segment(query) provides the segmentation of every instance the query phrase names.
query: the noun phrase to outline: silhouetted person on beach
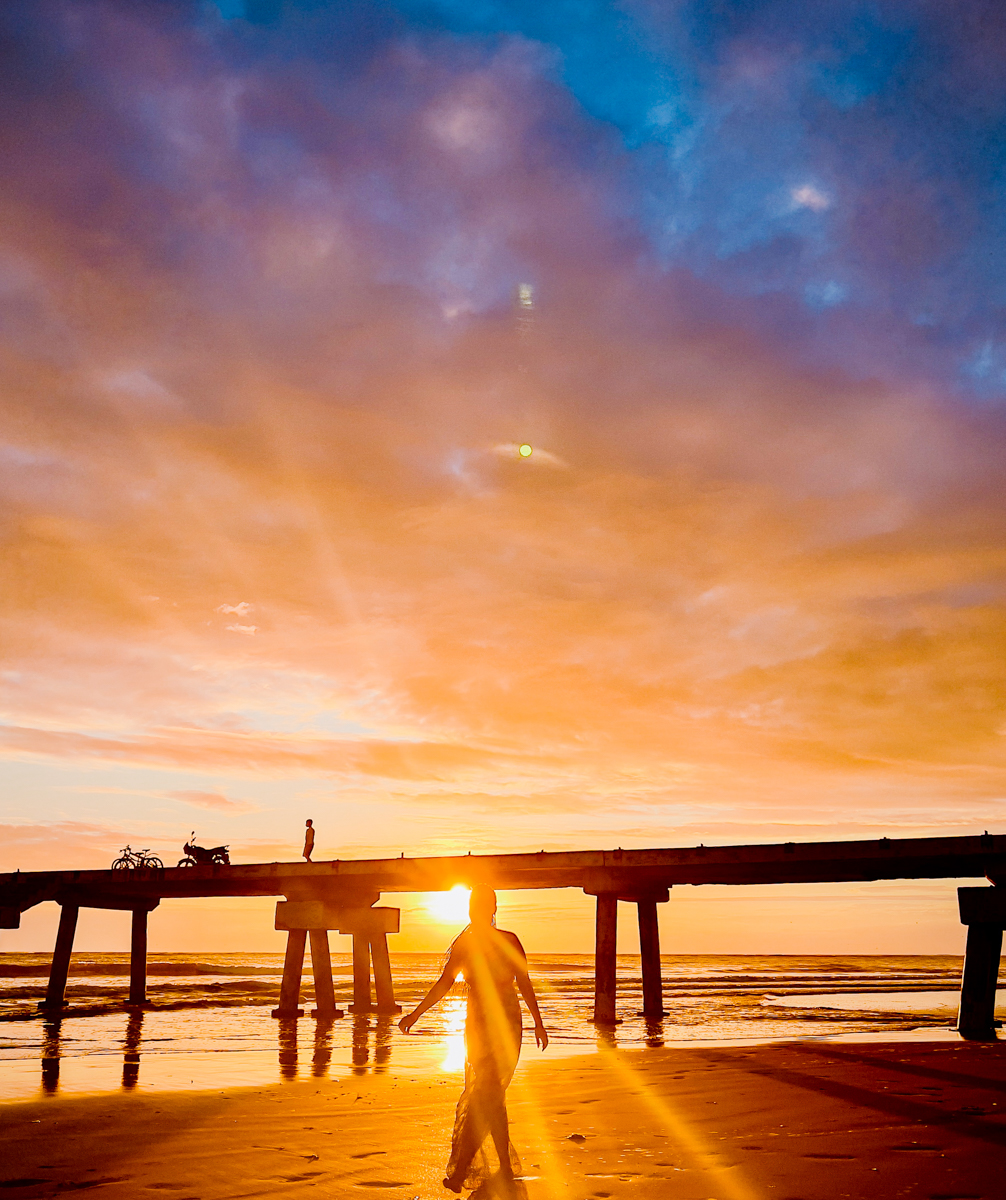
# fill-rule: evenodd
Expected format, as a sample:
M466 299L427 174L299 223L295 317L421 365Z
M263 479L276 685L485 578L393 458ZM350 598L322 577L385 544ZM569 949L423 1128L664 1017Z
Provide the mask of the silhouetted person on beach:
M518 1062L521 1040L521 1015L517 992L518 988L534 1020L536 1042L543 1051L549 1042L528 973L525 952L515 934L495 928L496 895L489 887L474 887L469 902L470 925L453 941L443 973L418 1006L400 1021L400 1028L407 1034L419 1017L446 995L460 974L464 977L467 993L465 1085L456 1110L451 1153L443 1186L459 1194L463 1187L490 1189L491 1167L483 1144L490 1136L499 1160L499 1179L506 1185L521 1168L509 1138L505 1093Z
M306 861L310 863L315 841L315 832L312 819L308 819L305 823L305 838L304 847L302 853Z

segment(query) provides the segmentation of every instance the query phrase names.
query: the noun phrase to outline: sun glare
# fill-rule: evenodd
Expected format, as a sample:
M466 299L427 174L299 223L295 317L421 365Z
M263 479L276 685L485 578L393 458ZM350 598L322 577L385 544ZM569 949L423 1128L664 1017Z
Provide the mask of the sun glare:
M444 1057L441 1063L441 1069L445 1071L464 1071L466 1057L465 1028L466 1004L462 997L451 997L444 1005L445 1028L444 1033Z
M449 924L467 924L469 915L468 908L470 889L462 884L457 884L448 891L428 893L425 901L427 909L436 920Z

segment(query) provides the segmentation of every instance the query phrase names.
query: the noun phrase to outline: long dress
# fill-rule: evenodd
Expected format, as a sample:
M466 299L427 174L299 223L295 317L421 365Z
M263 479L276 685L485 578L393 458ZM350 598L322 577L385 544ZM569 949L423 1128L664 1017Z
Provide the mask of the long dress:
M447 1169L448 1177L473 1189L489 1182L494 1170L490 1152L494 1147L499 1166L514 1174L520 1173L520 1161L509 1140L505 1093L519 1059L521 1040L521 1016L515 981L515 970L525 968L526 961L520 942L513 934L498 930L467 928L452 947L464 973L467 991L465 1084L456 1111L450 1160Z

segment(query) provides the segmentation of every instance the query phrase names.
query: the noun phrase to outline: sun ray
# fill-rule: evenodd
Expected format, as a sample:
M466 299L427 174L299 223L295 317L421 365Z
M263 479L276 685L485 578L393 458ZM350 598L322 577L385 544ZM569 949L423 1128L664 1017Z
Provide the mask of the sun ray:
M680 1147L714 1183L715 1193L727 1200L760 1200L759 1196L741 1175L738 1167L723 1162L718 1154L707 1146L702 1136L694 1130L687 1120L667 1099L656 1094L652 1085L628 1064L616 1049L601 1042L598 1048L603 1061L610 1071L618 1074L670 1134Z

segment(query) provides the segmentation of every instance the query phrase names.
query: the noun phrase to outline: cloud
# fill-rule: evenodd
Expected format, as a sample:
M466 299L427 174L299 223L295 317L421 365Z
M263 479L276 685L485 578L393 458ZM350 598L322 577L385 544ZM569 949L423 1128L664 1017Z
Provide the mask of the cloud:
M802 13L786 43L716 28L680 71L660 68L619 37L615 79L596 31L451 33L450 29L308 37L300 14L243 28L240 54L225 26L88 3L21 10L22 58L53 69L5 77L0 369L4 447L0 632L5 644L0 743L7 764L185 774L178 791L147 780L146 790L252 819L229 781L313 779L367 813L392 799L432 823L470 811L495 837L563 840L580 812L607 812L653 832L806 820L807 828L967 822L1006 788L1006 700L995 674L1004 636L1003 426L993 390L969 408L954 356L1000 340L984 278L1000 279L987 183L947 174L917 113L943 113L979 54L967 111L995 103L997 67L964 32L947 41L945 71L901 58L892 33L858 58L821 7ZM533 279L533 329L514 298ZM973 143L941 133L978 172ZM345 5L311 18L337 33ZM827 16L827 53L810 27ZM638 42L665 56L673 37ZM923 43L941 19L919 15Z
M110 825L67 820L53 822L11 823L0 825L0 871L59 869L64 864L72 862L80 869L106 869L109 865L111 856L118 852L125 840L120 832Z
M234 800L219 792L210 792L189 790L164 793L170 798L195 807L225 812L238 813L245 813L258 811L258 806L242 800Z
M790 195L795 206L808 208L815 212L824 212L832 205L828 196L812 184L804 184L791 190Z

